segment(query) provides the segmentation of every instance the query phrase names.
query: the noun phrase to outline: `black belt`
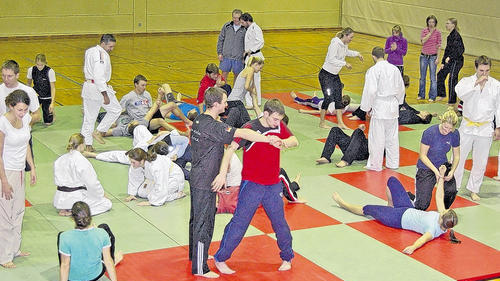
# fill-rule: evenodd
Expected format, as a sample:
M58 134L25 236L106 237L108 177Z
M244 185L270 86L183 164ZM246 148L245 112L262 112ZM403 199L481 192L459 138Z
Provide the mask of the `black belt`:
M426 57L437 56L437 54L427 54L421 53L421 55Z
M245 52L244 60L246 60L247 56L255 54L260 52L262 50L260 49L253 52L248 53L250 54L246 53Z
M59 191L66 192L73 192L79 190L86 190L88 189L84 186L73 187L61 186L57 186L57 190Z

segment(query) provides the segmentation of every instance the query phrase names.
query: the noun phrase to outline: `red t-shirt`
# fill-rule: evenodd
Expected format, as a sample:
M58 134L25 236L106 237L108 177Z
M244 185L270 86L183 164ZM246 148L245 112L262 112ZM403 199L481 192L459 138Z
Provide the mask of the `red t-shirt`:
M235 138L235 142L238 142L243 149L243 161L242 180L248 180L263 185L270 185L279 183L280 165L280 149L273 146L268 143L256 142L252 142L238 138ZM285 139L293 135L283 122L276 128L265 127L260 123L259 119L254 119L245 124L242 128L248 128L264 135L275 135L282 139Z
M204 94L207 88L215 86L217 81L210 78L209 75L206 74L202 79L200 82L200 86L198 92L197 100L197 104L203 103L204 99ZM224 81L224 79L225 78L221 77L222 81Z

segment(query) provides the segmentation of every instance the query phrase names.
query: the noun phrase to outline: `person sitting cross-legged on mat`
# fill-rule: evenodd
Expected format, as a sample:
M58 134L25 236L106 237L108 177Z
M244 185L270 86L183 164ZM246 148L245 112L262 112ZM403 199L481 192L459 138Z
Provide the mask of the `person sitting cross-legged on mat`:
M340 207L355 214L363 216L368 215L385 225L390 227L409 230L422 234L413 244L403 248L402 253L411 254L426 243L446 233L448 229L452 229L458 223L458 218L456 214L453 210L444 208L444 192L443 187L446 168L443 164L439 169L439 178L436 193L436 199L437 211L424 211L415 209L402 184L394 177L390 177L387 183L386 193L387 195L387 206L377 205L366 205L364 206L351 204L344 201L337 192L334 192L333 197ZM458 242L454 236L453 230L450 230L450 237L452 242Z

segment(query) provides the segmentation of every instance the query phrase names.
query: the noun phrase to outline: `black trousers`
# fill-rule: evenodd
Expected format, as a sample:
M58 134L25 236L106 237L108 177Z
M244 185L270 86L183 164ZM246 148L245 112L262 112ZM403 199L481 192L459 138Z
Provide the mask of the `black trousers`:
M294 181L292 183L289 178L286 172L282 167L280 171L279 177L281 181L283 189L283 194L287 200L293 202L293 201L297 201L298 197L296 192L300 189L300 187L298 183Z
M216 210L216 193L209 190L207 190L190 187L191 195L191 202L189 228L189 258L192 262L192 274L197 274L201 275L210 271L207 262L209 249L213 234Z
M436 177L433 171L429 169L418 169L416 176L416 189L415 208L421 210L425 210L429 207L432 196L432 192L436 183ZM444 182L444 204L446 209L449 209L455 199L457 192L455 179L454 177L450 180ZM447 168L446 175L451 167L451 164L447 163Z
M42 109L43 117L43 122L46 123L52 123L53 121L53 113L50 113L49 111L49 107L52 101L52 99L42 99L38 98L40 104Z
M113 261L115 260L114 254L115 250L115 239L114 235L111 230L107 224L101 224L97 227L104 229L108 234L110 238L111 245L110 250ZM58 257L59 261L59 265L61 265L61 257L59 253L59 249L60 235L63 233L61 232L58 233L57 241ZM103 263L103 269L101 273L95 278L94 278L89 281L95 281L99 279L103 276L106 271L106 267Z
M402 66L396 66L400 72L403 78L404 76L404 66L400 65Z
M342 83L338 74L336 75L330 73L322 68L318 76L322 91L324 96L324 100L321 109L326 110L331 102L335 102L335 109L342 109Z
M442 97L446 97L445 80L449 73L448 84L448 89L449 93L448 104L455 104L457 100L457 96L455 91L455 87L458 82L458 76L460 71L463 66L463 60L458 60L460 61L455 61L444 64L444 67L437 74L437 96Z
M362 108L359 107L354 111L352 113L353 116L357 116L360 120L365 121L366 121L366 112L360 109Z
M331 162L330 158L334 151L337 144L339 146L344 155L341 159L349 164L356 160L367 160L369 155L368 148L368 141L364 133L361 129L357 129L349 136L343 132L339 127L333 127L330 131L325 144L321 157L325 158Z
M224 112L225 118L223 118L223 122L229 125L230 126L237 128L241 128L244 124L251 120L247 110L244 105L242 101L238 100L236 101L228 101L228 107L225 113Z

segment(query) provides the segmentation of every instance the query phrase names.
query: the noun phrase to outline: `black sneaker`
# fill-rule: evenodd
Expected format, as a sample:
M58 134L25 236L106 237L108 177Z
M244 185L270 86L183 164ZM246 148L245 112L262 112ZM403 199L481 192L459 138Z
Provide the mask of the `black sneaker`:
M407 191L408 196L412 202L413 201L415 200L415 195L409 191Z

